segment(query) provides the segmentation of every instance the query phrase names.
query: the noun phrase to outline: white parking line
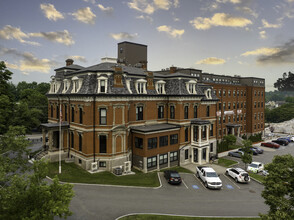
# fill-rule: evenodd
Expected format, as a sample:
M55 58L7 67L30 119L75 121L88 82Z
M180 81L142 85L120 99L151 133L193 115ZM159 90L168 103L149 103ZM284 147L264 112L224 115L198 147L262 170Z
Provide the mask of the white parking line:
M222 175L224 176L231 182L240 189L242 189L240 187L227 176L224 174Z
M185 186L188 190L188 187L184 181L183 179L182 182Z
M199 181L204 188L204 189L208 190L204 185L202 182L203 181L199 179L199 177L198 179L194 173L193 176L197 179L195 180L199 180Z

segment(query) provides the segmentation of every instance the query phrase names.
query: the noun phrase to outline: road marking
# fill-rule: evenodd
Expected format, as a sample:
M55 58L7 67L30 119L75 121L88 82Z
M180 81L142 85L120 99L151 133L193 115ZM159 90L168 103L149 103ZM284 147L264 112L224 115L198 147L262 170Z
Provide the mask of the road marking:
M197 178L195 174L193 174L196 179L198 179L201 184L204 188L204 189L209 190L203 185L205 184L203 184L201 179Z
M192 188L197 189L198 189L200 188L196 185L192 185Z
M183 179L182 182L185 186L188 190L188 187L184 181Z
M227 176L224 174L223 174L227 179L240 189L242 189L240 187Z
M229 189L233 189L235 188L231 185L227 185L225 186Z

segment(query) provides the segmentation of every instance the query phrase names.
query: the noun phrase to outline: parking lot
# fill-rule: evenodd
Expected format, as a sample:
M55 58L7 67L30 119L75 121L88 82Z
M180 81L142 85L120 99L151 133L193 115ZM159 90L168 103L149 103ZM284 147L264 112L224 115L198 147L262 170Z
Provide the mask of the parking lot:
M182 180L182 184L178 185L173 185L169 184L165 178L163 173L160 173L160 179L162 183L162 189L169 191L191 191L191 193L199 193L203 192L208 193L219 193L226 192L230 191L235 193L239 191L254 193L260 193L263 189L263 185L251 179L250 183L237 183L230 177L225 175L223 171L222 173L218 172L219 176L222 181L222 186L221 190L215 190L207 189L204 185L202 181L195 176L195 174L180 173ZM255 145L265 150L263 154L253 155L253 161L260 162L265 164L270 163L275 155L280 155L289 154L294 155L294 143L292 142L286 146L282 146L278 149L274 149L266 147L261 147L260 144ZM240 162L233 167L239 167L243 169L245 168L245 164L241 160L241 158L231 157L226 155L224 158Z
M263 187L262 185L256 182L251 180L249 183L236 183L231 177L227 176L224 174L218 174L221 176L219 176L222 181L222 186L221 190L207 189L204 185L202 181L195 176L195 174L181 173L182 183L178 185L175 185L169 184L165 178L163 173L160 173L160 177L162 184L162 188L163 190L174 191L172 190L181 191L186 191L188 190L195 193L205 192L207 193L211 192L214 193L218 191L250 191L248 190L255 191L260 191L264 188Z

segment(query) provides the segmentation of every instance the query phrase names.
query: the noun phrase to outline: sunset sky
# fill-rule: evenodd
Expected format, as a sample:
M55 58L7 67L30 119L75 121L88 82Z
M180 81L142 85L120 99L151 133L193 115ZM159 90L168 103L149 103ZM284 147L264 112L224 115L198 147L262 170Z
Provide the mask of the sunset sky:
M0 60L6 61L7 68L13 72L13 83L24 81L50 82L50 76L54 74L54 69L65 65L65 59L74 58L74 63L85 67L99 63L102 57L117 57L117 42L128 41L148 45L148 68L151 72L172 66L201 69L205 72L223 75L238 75L250 77L266 78L266 91L274 90L273 84L285 72L294 71L294 0L121 0L5 0L0 0Z

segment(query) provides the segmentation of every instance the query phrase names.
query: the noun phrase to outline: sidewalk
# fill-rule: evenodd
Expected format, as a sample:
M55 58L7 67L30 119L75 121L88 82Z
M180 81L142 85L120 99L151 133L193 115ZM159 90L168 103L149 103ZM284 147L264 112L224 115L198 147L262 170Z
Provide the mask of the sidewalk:
M218 165L213 163L212 164L208 163L206 164L199 165L193 164L182 165L182 167L183 167L193 172L194 173L196 173L196 166L208 166L213 168L218 174L225 173L225 172L227 168Z

